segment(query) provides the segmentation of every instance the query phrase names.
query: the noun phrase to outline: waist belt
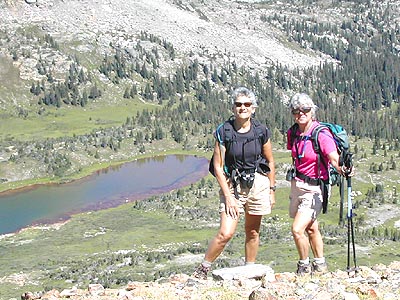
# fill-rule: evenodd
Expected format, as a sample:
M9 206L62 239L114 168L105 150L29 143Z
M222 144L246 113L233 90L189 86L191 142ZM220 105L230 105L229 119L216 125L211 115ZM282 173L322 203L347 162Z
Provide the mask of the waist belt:
M319 178L312 178L306 175L301 173L296 170L296 177L297 177L302 180L308 184L316 186L320 185L322 183L328 184L329 180L323 180Z
M250 175L253 175L252 179L251 180L251 186L249 187L250 189L253 184L254 180L254 175L257 169L244 169L240 170L236 169L233 169L230 173L229 177L232 183L234 190L234 194L236 199L239 199L238 191L237 190L238 183L242 182L241 181L241 180L246 181L250 180Z

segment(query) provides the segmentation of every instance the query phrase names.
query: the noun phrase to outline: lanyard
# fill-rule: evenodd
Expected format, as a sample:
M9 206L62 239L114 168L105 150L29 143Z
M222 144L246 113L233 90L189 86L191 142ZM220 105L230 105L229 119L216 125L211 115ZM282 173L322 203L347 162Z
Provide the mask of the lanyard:
M307 140L311 139L310 138L310 136L306 135L307 136L299 137L301 138L296 137L295 145L296 155L300 163L300 159L304 157L306 148ZM301 140L304 140L303 146L302 147L301 154L299 154L299 145Z

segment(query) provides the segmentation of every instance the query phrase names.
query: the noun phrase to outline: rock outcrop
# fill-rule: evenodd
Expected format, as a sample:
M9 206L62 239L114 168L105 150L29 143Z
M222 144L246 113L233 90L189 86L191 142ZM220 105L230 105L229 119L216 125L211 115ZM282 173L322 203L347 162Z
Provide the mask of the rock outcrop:
M322 275L300 277L292 273L275 273L269 267L260 265L215 270L207 280L198 280L184 274L171 275L168 279L164 279L157 282L133 282L125 286L115 289L107 289L98 284L90 284L87 289L80 289L76 287L61 291L53 290L42 293L25 292L20 299L43 299L56 300L62 298L67 298L77 300L85 300L89 299L110 300L120 299L129 300L156 299L234 299L248 299L252 300L267 299L282 299L289 300L312 299L327 300L331 299L358 300L364 299L375 300L393 300L400 299L400 262L394 262L389 265L376 265L372 267L359 267L357 272L350 273L339 270Z

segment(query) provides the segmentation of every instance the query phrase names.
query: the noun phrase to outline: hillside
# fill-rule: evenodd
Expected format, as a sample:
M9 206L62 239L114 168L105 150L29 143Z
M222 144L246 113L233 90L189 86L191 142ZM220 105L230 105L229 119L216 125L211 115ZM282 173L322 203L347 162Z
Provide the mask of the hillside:
M329 299L325 291L334 299L358 299L345 293L357 294L359 299L395 299L399 280L400 212L399 208L400 124L400 1L286 0L282 1L230 0L0 0L0 193L29 185L75 180L108 166L162 153L180 153L210 156L214 141L212 134L217 124L230 115L229 94L234 86L244 85L253 89L261 102L256 116L271 129L277 167L278 202L273 214L264 220L259 262L274 269L279 280L270 286L292 292L300 299ZM137 299L160 288L188 299L193 295L202 295L207 299L219 297L213 291L223 289L221 299L236 299L237 293L249 294L261 281L223 283L211 280L180 288L198 262L218 224L215 206L218 190L215 180L210 176L189 187L112 209L73 216L68 222L51 226L32 227L15 234L0 236L0 300L16 298L24 292L36 298L51 290L50 299L57 298L63 289L72 300L90 298L87 288L94 283L101 290L106 287L105 296ZM364 272L360 278L350 278L342 271L346 263L346 227L338 223L338 192L335 187L329 213L321 221L331 273L327 278L302 281L293 277L296 255L290 232L287 210L288 183L283 179L290 159L285 149L284 134L293 121L286 107L287 100L297 91L308 91L319 106L318 119L342 124L350 134L356 172L353 178L357 256ZM234 240L216 264L216 269L241 265L243 232L239 230Z

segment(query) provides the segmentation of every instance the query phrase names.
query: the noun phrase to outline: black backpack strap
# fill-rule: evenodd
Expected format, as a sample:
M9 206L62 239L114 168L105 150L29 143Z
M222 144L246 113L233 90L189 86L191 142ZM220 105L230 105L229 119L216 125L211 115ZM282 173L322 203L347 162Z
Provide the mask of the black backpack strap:
M220 143L224 144L225 149L225 153L228 152L233 142L233 130L234 132L233 125L233 120L231 116L230 118L223 123L222 123L218 129L222 128L221 130L220 139L221 137ZM226 175L229 175L229 168L225 163L225 157L223 157L224 169Z
M234 135L234 126L232 117L225 121L225 122L223 126L224 136L224 144L226 149L228 150L232 143L234 139L233 135Z
M299 128L297 123L294 123L289 129L288 131L290 131L289 141L289 145L290 144L292 148L296 139L296 135L298 128Z
M255 119L251 119L251 120L253 127L255 138L255 139L259 141L261 149L261 154L260 156L256 158L255 167L256 172L258 172L262 174L266 174L270 172L270 169L268 163L264 157L262 155L262 149L263 145L267 142L268 135L267 134L267 127L262 125L259 121Z
M321 162L324 166L327 171L328 169L328 167L324 160L321 157L321 152L318 137L319 137L319 133L323 130L330 130L327 126L323 125L317 125L313 130L311 134L311 138L315 152L316 152L318 159L318 177L320 177L320 164Z
M265 144L267 140L267 131L266 127L262 125L259 121L255 119L251 119L251 122L255 132L255 137L260 140L261 146Z
M293 147L296 139L296 135L298 128L298 124L296 123L294 123L289 129L288 131L290 131L289 141L288 141L291 146L292 149ZM292 159L292 163L294 167L295 162L295 158L293 156Z
M318 165L318 177L319 183L323 197L323 207L322 211L324 215L327 211L328 201L328 194L329 194L328 190L329 180L326 182L320 179L321 175L321 167L320 169L321 162L329 174L329 170L327 165L321 156L320 146L318 141L319 133L323 130L330 130L327 126L323 125L318 125L318 126L314 128L311 137L314 149L317 155L318 162L317 167Z
M215 132L215 136L218 141L220 145L220 150L222 155L222 150L221 148L223 144L225 148L225 152L230 145L232 140L232 128L233 130L231 123L230 124L228 120L223 123L219 124ZM209 171L214 177L215 175L214 170L214 166L213 161L214 155L212 155L209 165ZM226 165L225 164L225 158L223 155L222 159L224 163L224 167L223 168L226 175L229 175L228 169Z
M217 130L220 139L220 143L223 143L226 152L229 151L229 150L231 146L234 141L234 123L233 125L234 120L232 116L229 119L222 124L220 126ZM238 175L235 168L232 168L225 165L225 158L223 158L224 162L224 169L225 173L230 179L232 183L235 197L239 199L237 188L238 183L236 179L237 175ZM221 133L219 131L220 129Z

